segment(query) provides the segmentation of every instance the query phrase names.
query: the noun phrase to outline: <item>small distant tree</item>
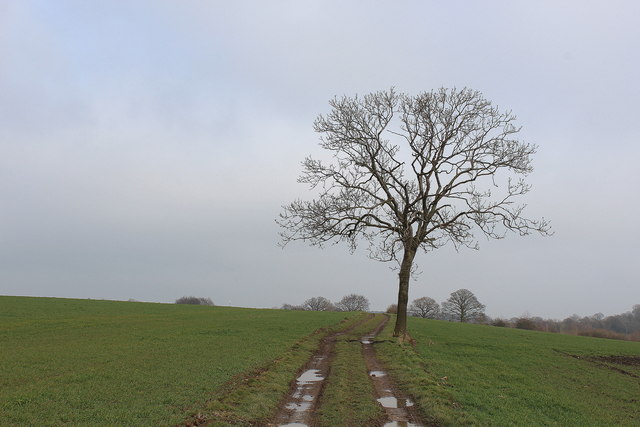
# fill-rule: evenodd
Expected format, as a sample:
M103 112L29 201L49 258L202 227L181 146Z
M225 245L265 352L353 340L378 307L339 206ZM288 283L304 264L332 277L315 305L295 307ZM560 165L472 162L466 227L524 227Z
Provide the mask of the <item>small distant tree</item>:
M313 297L308 299L304 302L302 306L304 310L313 311L332 311L336 309L331 302L326 298L319 296L317 297Z
M412 316L426 318L435 318L438 316L440 309L439 305L434 299L427 297L422 297L417 299L416 299L411 303L409 307L409 311Z
M336 309L340 311L369 311L369 302L367 298L361 295L351 294L350 295L344 296L339 302L335 304Z
M452 293L451 292L449 299L442 303L442 307L443 311L454 319L463 322L475 320L484 316L485 305L481 304L473 293L466 289L460 289Z
M201 305L214 306L214 305L213 301L209 298L190 296L183 296L175 301L176 304L180 304Z
M392 304L388 306L386 310L386 313L391 314L397 314L398 308L397 304Z

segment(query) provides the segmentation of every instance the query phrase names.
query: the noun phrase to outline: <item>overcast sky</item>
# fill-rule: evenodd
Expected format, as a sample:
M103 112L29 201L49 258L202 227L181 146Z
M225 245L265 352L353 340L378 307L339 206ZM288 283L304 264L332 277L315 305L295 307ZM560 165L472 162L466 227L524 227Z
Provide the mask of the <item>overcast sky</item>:
M341 245L322 250L299 243L279 249L276 217L285 203L308 196L308 188L296 182L304 156L321 152L312 125L318 114L329 112L328 102L333 96L363 94L391 87L410 94L442 87L473 87L502 109L512 109L522 127L521 140L539 145L526 199L528 216L552 220L553 238L508 236L500 241L480 240L480 251L445 248L416 258L423 273L411 283L410 300L427 295L440 302L458 288L472 289L491 316L539 315L545 317L621 313L640 303L639 263L640 153L637 130L640 113L640 3L635 1L386 1L56 1L0 0L0 294L170 302L183 295L211 297L218 305L273 307L320 295L335 301L349 293L364 294L378 310L396 301L397 272Z

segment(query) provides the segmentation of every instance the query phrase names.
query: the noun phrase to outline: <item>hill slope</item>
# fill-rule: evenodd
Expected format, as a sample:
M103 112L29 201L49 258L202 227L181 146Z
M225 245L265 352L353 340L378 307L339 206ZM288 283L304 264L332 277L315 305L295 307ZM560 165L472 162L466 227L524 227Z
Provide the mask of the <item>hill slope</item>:
M392 367L392 372L399 377L421 406L425 417L442 424L517 425L556 425L560 426L609 425L639 425L640 418L640 343L591 338L412 318L409 324L411 334L416 340L415 346L386 343L379 346L378 351ZM392 332L390 325L385 332L388 338Z
M258 368L290 349L299 339L319 328L336 323L345 317L344 313L303 312L125 302L13 297L0 296L0 425L57 425L62 424L125 425L171 425L186 419L193 409L203 406L205 400L215 394L215 390L235 375Z

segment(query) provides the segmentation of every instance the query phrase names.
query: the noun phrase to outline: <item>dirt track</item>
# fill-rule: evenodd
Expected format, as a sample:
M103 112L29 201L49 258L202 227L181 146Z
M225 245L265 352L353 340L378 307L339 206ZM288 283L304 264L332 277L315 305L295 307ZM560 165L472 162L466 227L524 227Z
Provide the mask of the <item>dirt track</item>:
M284 426L313 427L318 425L315 415L324 388L325 380L330 373L333 354L337 338L353 329L371 318L372 315L357 324L353 325L347 329L331 335L323 339L318 349L306 365L294 383L288 396L280 405L277 415L269 426ZM360 340L365 364L370 374L375 393L372 398L377 400L384 410L387 418L386 426L416 426L420 425L412 402L401 392L393 381L386 373L382 364L377 358L375 351L375 338L389 321L386 315L375 329Z
M323 339L318 349L306 365L297 379L285 401L281 404L273 423L268 426L316 426L315 414L324 386L325 380L329 374L331 361L337 337L343 335L371 318L373 314L343 330L330 335Z

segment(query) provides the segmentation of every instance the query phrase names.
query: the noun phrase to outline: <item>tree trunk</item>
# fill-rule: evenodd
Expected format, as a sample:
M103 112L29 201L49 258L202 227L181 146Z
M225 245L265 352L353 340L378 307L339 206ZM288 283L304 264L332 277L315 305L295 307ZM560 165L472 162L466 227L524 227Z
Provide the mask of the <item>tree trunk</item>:
M416 253L416 250L409 246L405 246L404 253L400 269L399 276L398 301L397 306L397 318L393 336L404 338L406 334L407 326L407 311L409 284L412 264Z

